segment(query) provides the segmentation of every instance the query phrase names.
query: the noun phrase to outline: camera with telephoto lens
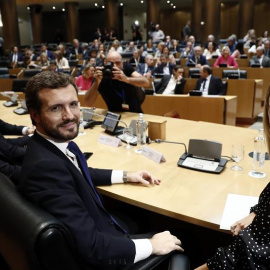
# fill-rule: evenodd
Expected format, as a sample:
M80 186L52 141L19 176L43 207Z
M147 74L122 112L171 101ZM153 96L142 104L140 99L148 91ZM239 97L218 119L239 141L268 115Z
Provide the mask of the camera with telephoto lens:
M111 62L107 62L104 66L103 73L103 78L108 79L112 79L113 77L113 71L112 73L113 69L113 64Z

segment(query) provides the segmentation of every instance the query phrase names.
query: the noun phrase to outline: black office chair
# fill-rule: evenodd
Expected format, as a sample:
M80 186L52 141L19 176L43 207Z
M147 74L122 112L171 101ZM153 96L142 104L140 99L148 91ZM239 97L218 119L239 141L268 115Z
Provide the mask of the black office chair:
M29 79L14 79L12 85L12 91L17 92L25 92L26 87L28 80Z
M69 66L72 67L76 67L78 64L78 60L77 59L75 60L68 60Z
M200 78L200 68L190 68L189 71L189 78Z
M76 252L72 236L64 225L55 218L41 209L35 206L19 193L13 183L7 177L0 173L0 181L1 185L0 192L0 203L1 207L0 214L0 253L6 262L12 270L58 270L62 269L69 270L83 270ZM138 263L128 270L149 270L154 268L170 256L152 256ZM189 262L186 256L179 254L172 256L170 270L189 270Z
M27 70L24 70L23 75L24 78L30 78L43 71L41 70L43 69L31 69Z

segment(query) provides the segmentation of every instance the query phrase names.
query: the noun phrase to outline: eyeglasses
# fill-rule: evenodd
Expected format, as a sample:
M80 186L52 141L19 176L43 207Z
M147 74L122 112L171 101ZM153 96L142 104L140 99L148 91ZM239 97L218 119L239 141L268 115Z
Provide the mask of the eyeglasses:
M55 104L57 105L53 105L43 110L46 112L52 115L57 115L64 114L62 113L66 110L64 105L62 104ZM72 113L77 111L80 110L80 102L78 101L74 101L69 104L68 105L69 109Z
M117 66L121 65L122 61L110 61L111 63L117 65Z

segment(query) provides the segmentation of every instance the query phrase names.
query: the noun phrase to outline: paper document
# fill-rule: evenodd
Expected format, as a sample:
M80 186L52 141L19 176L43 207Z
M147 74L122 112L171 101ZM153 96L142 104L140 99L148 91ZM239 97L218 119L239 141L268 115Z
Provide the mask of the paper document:
M258 197L248 196L233 194L228 194L220 226L220 229L229 230L230 230L230 226L236 222L237 221L247 216L250 212L250 208L258 203Z

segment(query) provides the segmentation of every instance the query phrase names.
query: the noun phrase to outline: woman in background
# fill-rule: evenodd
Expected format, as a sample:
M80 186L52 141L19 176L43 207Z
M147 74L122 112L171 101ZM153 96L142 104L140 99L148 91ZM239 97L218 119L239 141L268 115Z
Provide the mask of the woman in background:
M95 67L93 65L89 65L89 64L85 66L82 72L82 75L81 75L76 78L75 82L77 86L80 91L84 91L88 90L91 86L94 80L94 75Z
M227 64L227 67L238 68L238 64L234 58L230 55L230 50L228 46L224 46L222 49L222 55L218 57L218 58L214 64L214 67L219 67L219 64Z

